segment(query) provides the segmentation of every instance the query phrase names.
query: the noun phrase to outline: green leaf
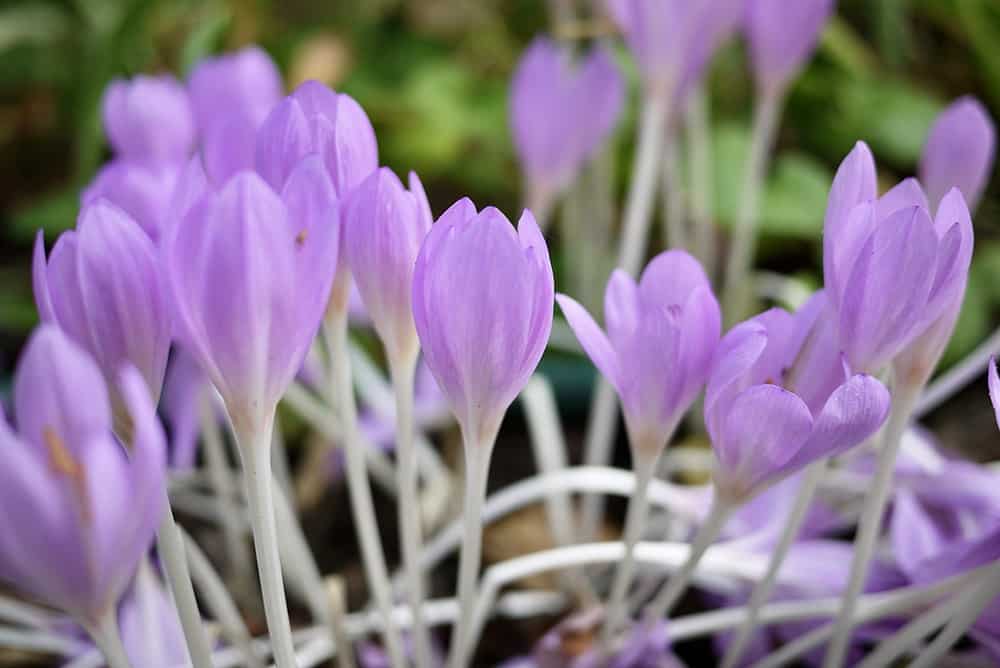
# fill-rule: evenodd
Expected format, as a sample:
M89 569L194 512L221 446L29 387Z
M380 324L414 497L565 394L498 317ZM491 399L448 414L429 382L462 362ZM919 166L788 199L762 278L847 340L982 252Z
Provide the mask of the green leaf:
M760 224L761 233L778 237L818 241L822 232L823 220L828 192L833 175L829 168L809 155L793 152L778 156L766 190Z
M212 54L231 24L232 18L228 11L220 10L200 20L185 42L181 51L180 62L181 72L186 76L197 63Z
M11 238L22 243L29 243L39 229L45 230L46 236L50 240L63 231L72 227L75 223L79 208L79 190L75 186L49 194L37 200L28 208L16 213L12 218L9 229Z
M68 34L71 24L71 18L63 9L48 3L31 3L0 9L0 53L15 46L28 45L50 45L56 43Z

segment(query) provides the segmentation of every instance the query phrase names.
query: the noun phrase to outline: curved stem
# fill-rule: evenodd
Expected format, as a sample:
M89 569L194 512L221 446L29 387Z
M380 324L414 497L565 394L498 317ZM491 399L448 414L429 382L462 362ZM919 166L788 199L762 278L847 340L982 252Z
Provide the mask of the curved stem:
M174 599L190 657L195 668L211 668L211 648L199 610L194 592L181 534L168 499L163 517L157 532L157 549L163 564L167 582Z
M737 322L743 318L748 305L748 298L751 293L749 284L750 272L756 246L760 199L776 134L783 98L782 91L769 91L760 93L755 111L750 149L745 168L741 201L732 232L732 239L724 277L723 312L728 323Z
M897 455L912 409L920 388L898 385L893 395L889 418L884 430L875 474L866 498L855 539L854 550L848 583L843 596L843 604L836 622L834 633L823 663L824 668L838 668L844 664L853 623L854 610L865 585L882 524L882 519L891 489Z
M398 630L391 617L392 601L385 559L377 526L365 459L365 447L358 430L356 406L351 376L351 360L349 351L346 308L336 308L329 313L324 329L330 356L332 388L331 393L340 417L347 470L347 482L367 583L378 610L384 620L383 637L393 668L405 668L406 663Z
M107 661L108 668L132 668L121 639L117 618L116 611L113 609L102 616L94 626L88 626L87 630Z
M735 638L727 651L722 663L722 668L732 668L738 664L746 645L759 621L761 607L768 601L781 566L798 535L819 485L825 473L826 459L811 464L805 472L792 507L777 545L774 547L765 576L754 586L748 605L748 613Z
M946 624L963 606L964 602L961 595L957 595L950 600L936 606L916 617L891 636L882 642L858 664L857 668L876 668L893 665L897 658L913 648L928 635Z
M413 412L415 357L408 360L390 359L390 370L395 397L396 411L396 436L397 476L399 492L397 503L404 570L407 584L406 593L414 616L412 629L415 652L415 662L418 668L432 668L432 658L430 636L422 614L422 603L425 596L425 588L420 563L422 548L422 538L417 469L417 454L414 440L415 428Z

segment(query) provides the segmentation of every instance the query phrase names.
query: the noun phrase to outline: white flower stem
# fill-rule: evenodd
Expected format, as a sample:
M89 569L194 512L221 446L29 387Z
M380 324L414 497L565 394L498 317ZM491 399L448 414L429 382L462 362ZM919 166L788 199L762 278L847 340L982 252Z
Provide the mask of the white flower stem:
M760 200L776 135L783 99L783 91L760 92L755 109L749 154L746 162L741 200L732 232L732 239L724 277L723 310L727 323L737 322L744 317L752 291L750 287L750 272L756 246Z
M896 459L905 429L920 388L898 384L893 395L889 418L884 430L875 475L866 498L855 539L853 558L848 583L843 595L843 604L835 626L834 634L824 660L823 668L838 668L844 664L853 625L854 611L865 584L882 524L882 518L891 490Z
M647 93L639 125L630 189L627 196L622 225L622 233L618 265L632 276L636 275L646 254L658 174L662 159L664 129L669 123L669 102L663 93ZM591 466L607 464L615 435L618 414L615 392L606 380L600 379L597 383L591 404L585 442L584 463ZM595 535L603 512L604 498L597 496L584 497L581 513L580 538L587 541Z
M239 443L245 481L259 575L267 624L277 668L295 668L296 662L280 561L273 498L273 481L270 452L274 415L273 410L261 424L252 426L234 423L234 432Z
M637 460L635 465L636 485L629 502L623 536L625 547L624 558L617 567L606 609L605 620L601 633L601 645L605 651L610 650L611 640L623 625L626 613L625 598L632 581L635 564L635 546L639 539L646 522L649 505L649 496L648 491L650 482L656 469L656 457L651 461Z
M810 465L805 471L794 501L777 544L773 549L766 573L754 586L748 605L747 617L741 625L736 637L730 645L722 662L722 668L731 668L737 665L752 634L759 622L761 608L769 599L778 575L780 568L797 537L819 485L825 473L826 460L823 459Z
M383 637L392 668L405 668L406 662L399 633L391 617L392 603L391 592L384 555L378 531L365 459L364 445L358 432L357 412L351 375L351 361L348 344L346 301L345 308L330 309L324 329L330 357L332 386L331 393L340 417L347 470L347 484L367 582L377 608L384 619Z
M211 649L202 619L198 609L180 530L174 519L170 504L168 499L157 533L157 548L164 567L167 582L176 605L183 633L194 668L211 668Z
M459 604L459 615L452 633L451 648L447 664L449 668L461 668L468 665L469 655L473 649L469 640L469 626L477 596L477 581L481 563L482 531L481 515L486 493L490 458L496 435L491 436L489 442L479 442L463 424L463 433L465 458L465 493L463 511L463 536L459 560L459 570L457 584L457 596Z
M116 607L113 607L99 619L95 625L88 625L87 630L107 661L108 668L132 668L121 639L117 618Z
M688 249L690 245L687 227L687 216L684 190L681 182L679 154L677 143L677 134L672 126L664 129L664 140L661 195L663 203L661 214L663 221L663 241L668 248Z
M716 273L716 231L712 215L712 171L711 140L709 128L709 99L703 86L699 85L691 94L685 113L685 135L688 151L688 164L691 188L691 215L693 222L693 246L696 257L701 261L706 273L711 279Z
M429 632L423 617L422 604L425 597L425 586L420 564L422 549L422 533L420 511L414 416L414 377L416 360L414 355L409 359L390 358L390 366L396 409L396 440L397 476L399 492L397 504L404 571L407 585L406 592L414 617L412 628L415 652L415 662L418 668L432 668L432 656Z
M683 595L702 556L718 536L734 508L716 496L713 500L708 514L692 541L690 553L686 561L680 569L669 578L665 586L645 610L646 620L658 621L664 619Z
M940 376L926 388L916 405L913 416L918 419L931 411L966 386L975 378L985 373L989 358L1000 353L1000 330L997 330L961 361Z

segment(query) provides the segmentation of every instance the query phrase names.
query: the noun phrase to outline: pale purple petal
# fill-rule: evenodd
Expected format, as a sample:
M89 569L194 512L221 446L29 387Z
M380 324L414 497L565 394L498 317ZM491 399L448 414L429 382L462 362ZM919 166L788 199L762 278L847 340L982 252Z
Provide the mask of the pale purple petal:
M975 210L992 171L996 144L996 130L993 122L984 106L973 97L961 97L953 103L939 115L929 133L920 163L920 178L927 190L931 203L936 206L953 186L960 189L971 209Z
M607 337L583 306L566 295L559 294L555 297L567 321L587 355L605 378L620 391L618 380L619 376L617 365L616 353Z
M814 50L820 34L834 10L836 0L799 0L792 2L781 0L748 0L746 7L746 27L751 60L759 88L770 91L782 88L797 74Z

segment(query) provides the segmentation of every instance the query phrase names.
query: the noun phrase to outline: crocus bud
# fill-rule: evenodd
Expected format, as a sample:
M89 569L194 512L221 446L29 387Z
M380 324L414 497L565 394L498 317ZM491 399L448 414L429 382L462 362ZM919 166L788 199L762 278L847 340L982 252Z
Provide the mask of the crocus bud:
M0 438L5 454L4 466L0 468L0 520L5 528L0 544L0 577L18 590L73 614L82 625L92 628L107 614L114 614L116 604L150 546L163 513L166 496L164 437L144 382L134 370L126 368L120 377L121 390L135 429L129 452L113 437L106 385L95 362L55 327L43 324L32 336L18 366L15 379L15 407L16 435L5 421L0 420Z
M237 115L248 119L255 130L281 98L283 93L283 85L280 73L268 54L257 46L251 46L236 52L204 60L198 63L188 78L188 91L198 129L203 135L219 122L230 116Z
M123 365L133 365L142 376L154 401L159 400L171 338L170 308L158 253L151 240L127 214L105 200L99 200L82 210L76 229L65 232L60 236L46 262L43 234L40 230L35 243L33 270L35 297L42 320L57 325L96 360L109 385L113 387ZM117 416L121 407L117 392L112 391Z
M477 213L472 201L463 198L446 211L431 228L418 255L413 278L413 309L415 323L425 359L466 434L490 444L508 407L524 386L540 360L550 334L553 316L554 280L547 247L530 210L524 212L515 231L503 214L491 206Z
M943 205L932 223L926 198L916 180L907 179L878 199L866 199L875 172L870 152L860 145L845 160L837 174L830 195L824 233L824 272L831 305L837 314L840 345L853 369L872 372L880 369L938 320L964 290L972 248L972 226L960 194Z
M170 206L171 199L180 171L178 165L171 163L152 164L115 160L103 167L92 182L81 194L81 204L85 207L103 198L120 208L141 226L154 243L158 241L161 229Z
M705 418L718 464L714 479L720 496L733 504L744 502L768 487L819 459L839 454L860 443L877 430L888 416L889 396L884 386L873 377L860 374L845 379L828 397L821 408L814 412L801 397L785 387L788 373L807 338L802 332L803 320L780 309L772 309L733 328L722 340L717 350L705 400Z
M124 598L119 608L119 626L123 646L132 666L188 666L191 662L176 608L169 593L149 567L141 567L129 591Z
M959 188L972 211L976 209L993 167L996 141L996 129L984 106L974 97L968 96L957 99L937 117L928 135L920 162L919 175L931 203L935 208L952 187Z
M112 82L105 92L102 109L105 131L118 157L139 162L175 162L184 160L192 150L195 139L195 126L187 95L182 85L171 76L152 77L141 75L129 81L119 79Z
M431 227L432 219L429 204L417 175L410 173L410 191L406 190L389 168L381 168L368 177L344 202L342 210L345 257L376 331L385 346L389 359L411 364L419 349L413 317L412 299L414 266L422 243Z
M219 191L208 192L180 222L172 237L165 240L166 267L180 338L203 367L225 401L233 424L242 431L259 431L299 369L318 328L330 290L338 251L339 227L334 209L323 221L311 216L290 216L283 200L255 173L243 172L234 177Z
M570 184L579 168L602 143L615 124L621 112L624 96L624 83L607 49L596 47L577 67L571 62L569 54L549 39L539 37L527 49L516 69L511 86L510 116L514 142L529 188L541 192L536 197L551 197ZM569 109L576 110L573 114L566 114Z
M791 2L784 0L747 0L745 23L751 63L759 90L769 92L781 90L797 75L814 50L820 34L835 9L835 0L798 0Z
M273 188L281 190L290 172L303 157L311 153L322 155L337 196L343 197L372 173L378 166L377 144L373 128L364 111L353 98L345 94L337 94L317 81L306 81L278 105L261 125L256 142L256 169Z
M668 96L676 107L681 105L685 93L702 77L705 69L716 49L735 31L741 16L743 0L702 0L695 2L688 0L605 0L609 11L624 33L628 45L639 66L647 90Z
M581 305L565 295L558 295L557 300L581 344L594 363L619 394L634 455L648 460L660 453L707 379L721 327L720 308L701 265L685 251L662 252L648 264L638 284L622 270L616 270L609 281L605 297L606 335Z

